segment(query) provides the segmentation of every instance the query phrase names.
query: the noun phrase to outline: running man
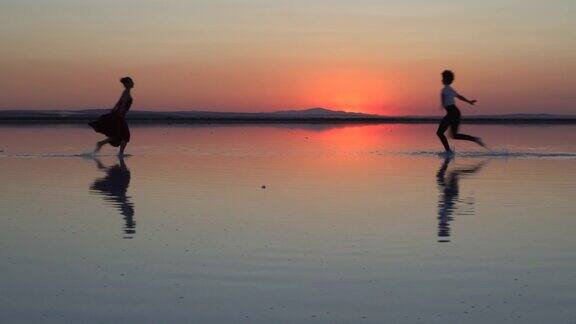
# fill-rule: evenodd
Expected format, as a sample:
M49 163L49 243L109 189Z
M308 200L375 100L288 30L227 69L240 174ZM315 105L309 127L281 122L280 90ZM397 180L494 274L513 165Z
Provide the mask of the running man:
M455 98L472 105L476 104L476 100L469 100L455 91L451 86L454 80L454 73L449 70L442 71L442 82L444 86L441 92L441 99L442 107L446 110L446 114L441 121L436 133L443 145L447 154L451 154L453 153L450 147L447 139L444 134L448 128L452 128L450 133L452 138L458 140L465 140L474 142L482 147L486 147L480 138L460 133L458 131L461 120L461 112L455 104Z

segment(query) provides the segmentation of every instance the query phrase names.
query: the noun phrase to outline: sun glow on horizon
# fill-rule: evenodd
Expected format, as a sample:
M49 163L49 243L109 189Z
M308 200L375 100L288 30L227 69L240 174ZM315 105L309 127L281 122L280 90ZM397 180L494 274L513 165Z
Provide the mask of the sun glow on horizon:
M353 112L381 114L391 114L393 111L389 107L394 100L392 88L384 77L358 70L348 69L349 70L340 69L329 71L318 71L314 76L303 81L303 96L302 101L307 103L311 106L320 107L326 107L332 109Z

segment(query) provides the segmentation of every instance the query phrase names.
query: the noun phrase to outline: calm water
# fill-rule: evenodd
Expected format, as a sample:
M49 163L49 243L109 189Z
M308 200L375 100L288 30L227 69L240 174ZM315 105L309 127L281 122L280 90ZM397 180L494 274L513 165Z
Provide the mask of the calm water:
M0 139L0 322L73 322L328 323L576 323L576 126L464 126L464 131L482 136L499 153L494 156L461 156L449 161L423 152L440 150L432 125L338 126L160 126L134 127L129 152L134 154L122 163L108 154L95 159L74 156L89 151L99 136L83 126L0 126ZM473 145L457 142L458 151L478 151ZM519 157L509 152L531 153Z

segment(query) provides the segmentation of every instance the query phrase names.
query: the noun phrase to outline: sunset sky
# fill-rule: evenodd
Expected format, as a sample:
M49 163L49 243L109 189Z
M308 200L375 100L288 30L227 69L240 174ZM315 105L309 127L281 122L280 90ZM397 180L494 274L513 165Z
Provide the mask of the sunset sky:
M74 0L2 0L0 7L0 109L30 108L67 109L112 107L120 91L119 77L130 74L135 80L135 109L169 110L265 111L322 107L372 113L401 115L410 114L428 115L441 114L439 106L440 72L447 67L456 71L455 88L465 95L479 100L479 104L466 113L576 113L576 3L572 0L537 1L529 0L440 1L334 0L115 0L82 1Z

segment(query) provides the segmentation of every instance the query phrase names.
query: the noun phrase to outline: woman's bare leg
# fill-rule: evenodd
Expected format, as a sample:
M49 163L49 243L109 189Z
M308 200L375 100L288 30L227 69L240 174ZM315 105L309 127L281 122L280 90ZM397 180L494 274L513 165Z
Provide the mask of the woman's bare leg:
M110 141L110 139L104 139L106 140L98 141L96 144L96 146L93 152L93 154L95 154L99 152L103 145L108 144Z
M125 155L124 152L128 142L126 141L122 141L121 144L120 149L118 155L119 157L123 157Z

